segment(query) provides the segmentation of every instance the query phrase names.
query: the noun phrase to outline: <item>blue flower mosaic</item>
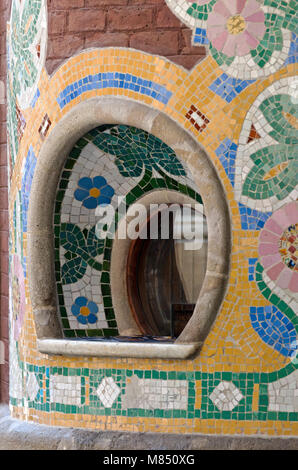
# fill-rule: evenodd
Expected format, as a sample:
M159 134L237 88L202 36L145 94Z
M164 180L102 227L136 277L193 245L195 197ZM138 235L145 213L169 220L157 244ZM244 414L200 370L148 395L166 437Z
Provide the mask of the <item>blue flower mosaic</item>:
M237 79L229 76L225 73L224 73L216 79L209 87L210 91L211 90L223 99L228 103L229 103L247 87L251 84L255 82L255 80L247 80Z
M193 38L193 42L196 46L196 44L208 45L209 43L209 39L207 38L206 29L200 28L196 28L195 31Z
M250 281L254 281L255 277L255 267L256 263L258 260L258 258L248 258L249 267L248 268L248 280Z
M242 229L247 230L261 230L264 226L264 225L267 220L272 214L272 212L268 212L264 213L259 211L258 210L247 207L240 203L238 203L240 213L241 221L241 225Z
M34 153L32 146L30 146L25 163L25 165L22 180L21 193L22 215L22 223L23 231L27 233L27 215L29 204L29 199L31 188L34 173L37 160Z
M271 305L272 306L258 307L250 307L250 318L252 326L254 329L265 343L272 347L281 354L286 357L294 357L297 352L297 334L294 326L290 320L281 312L276 307Z
M95 178L85 177L81 178L78 182L79 187L74 193L75 199L83 202L83 206L89 209L95 209L99 205L105 205L110 204L112 198L114 194L114 189L109 185L104 177L100 176L93 177Z
M292 33L292 39L291 43L287 60L285 61L285 65L296 63L298 62L298 35L297 35L294 33Z
M72 314L76 317L79 322L80 323L85 325L88 323L92 324L96 323L97 319L98 308L96 304L94 302L90 301L85 297L79 297L74 301L76 302L72 305L71 310Z
M218 156L233 187L235 182L235 163L237 151L238 146L228 138L225 138L224 140L215 151L216 155Z

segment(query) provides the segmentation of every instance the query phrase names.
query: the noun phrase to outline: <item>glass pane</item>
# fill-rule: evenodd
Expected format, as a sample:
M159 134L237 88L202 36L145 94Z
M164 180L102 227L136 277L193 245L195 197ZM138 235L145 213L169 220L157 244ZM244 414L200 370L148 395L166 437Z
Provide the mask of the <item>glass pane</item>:
M166 336L177 337L183 329L192 314L204 280L207 260L207 225L202 206L197 205L198 210L182 207L177 205L175 210L170 208L158 213L149 220L146 232L150 233L150 228L158 226L158 235L153 239L137 239L134 243L129 257L128 278L128 288L133 312L136 320L143 334L158 336Z

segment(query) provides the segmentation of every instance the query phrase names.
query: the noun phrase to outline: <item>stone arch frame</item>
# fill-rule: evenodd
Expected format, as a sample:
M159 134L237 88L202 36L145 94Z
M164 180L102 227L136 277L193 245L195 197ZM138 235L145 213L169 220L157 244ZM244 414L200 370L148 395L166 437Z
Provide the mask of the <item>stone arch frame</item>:
M231 244L231 234L229 210L223 187L211 160L193 136L167 115L148 106L126 98L106 97L90 98L78 104L63 117L52 130L42 147L38 157L30 195L28 218L28 264L29 286L39 350L45 353L72 355L148 357L185 358L194 353L205 340L223 301L229 275ZM112 124L124 124L140 128L159 138L174 150L176 154L189 168L203 200L208 226L208 253L206 274L194 313L179 338L171 345L157 345L152 350L152 344L146 345L127 343L108 345L102 342L76 341L63 339L61 326L59 321L55 274L54 269L54 247L53 218L56 194L61 172L70 150L81 137L93 128L107 123Z

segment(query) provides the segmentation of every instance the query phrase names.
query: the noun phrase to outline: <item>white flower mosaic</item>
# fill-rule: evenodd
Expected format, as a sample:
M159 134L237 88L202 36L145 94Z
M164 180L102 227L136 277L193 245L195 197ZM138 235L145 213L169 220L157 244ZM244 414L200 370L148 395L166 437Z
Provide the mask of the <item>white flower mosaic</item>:
M28 372L26 386L27 394L29 401L34 401L39 391L39 386L35 373L31 372L29 374Z
M269 403L268 410L278 412L298 412L298 369L291 374L287 376L269 384L268 387Z
M113 404L116 400L121 390L115 382L113 378L111 377L105 377L97 388L96 393L98 397L102 403L106 408L111 408Z
M213 391L209 397L210 399L219 410L224 411L232 411L239 403L244 397L238 388L231 382L225 381L221 381Z

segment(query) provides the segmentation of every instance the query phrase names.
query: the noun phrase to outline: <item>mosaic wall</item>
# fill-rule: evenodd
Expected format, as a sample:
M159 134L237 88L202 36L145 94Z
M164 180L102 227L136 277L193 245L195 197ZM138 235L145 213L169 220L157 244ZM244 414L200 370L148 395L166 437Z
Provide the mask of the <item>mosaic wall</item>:
M297 1L211 0L166 0L167 5L193 32L193 43L206 45L209 55L189 72L163 58L125 48L93 49L71 58L49 78L44 66L44 45L46 41L45 4L42 0L13 0L12 16L8 29L9 70L8 75L9 101L8 105L10 160L10 280L11 362L10 395L13 416L45 424L116 430L178 433L298 435L298 365L297 354L298 310L297 233L298 213L297 190L297 81L295 77L297 58ZM27 275L27 216L31 185L40 148L58 122L80 102L95 96L117 96L143 103L166 114L190 133L208 153L224 186L231 214L233 235L229 284L221 309L199 355L192 360L78 358L49 356L38 353ZM102 245L94 236L94 211L98 205L115 199L117 194L131 194L131 202L144 193L144 185L170 188L178 184L180 191L195 196L191 174L168 148L151 136L125 126L96 129L79 141L70 154L57 189L55 221L56 272L62 321L65 337L89 333L114 334L116 327L109 288L108 265L111 247ZM157 150L125 154L125 143L136 138ZM109 145L110 136L115 136L118 145ZM93 286L99 282L101 294ZM80 316L82 306L88 314Z
M201 204L201 199L190 175L178 159L172 149L155 137L142 130L122 125L123 126L106 126L95 129L78 141L70 154L62 173L56 201L55 218L55 244L57 248L56 263L56 275L63 329L65 337L88 336L100 336L109 337L118 335L117 323L114 315L110 283L110 264L114 233L117 228L115 220L120 219L120 215L113 217L110 228L104 232L100 239L100 218L95 209L110 203L117 214L124 214L131 205L144 195L157 189L167 189L191 196L196 204ZM125 197L125 208L120 208L120 196Z

